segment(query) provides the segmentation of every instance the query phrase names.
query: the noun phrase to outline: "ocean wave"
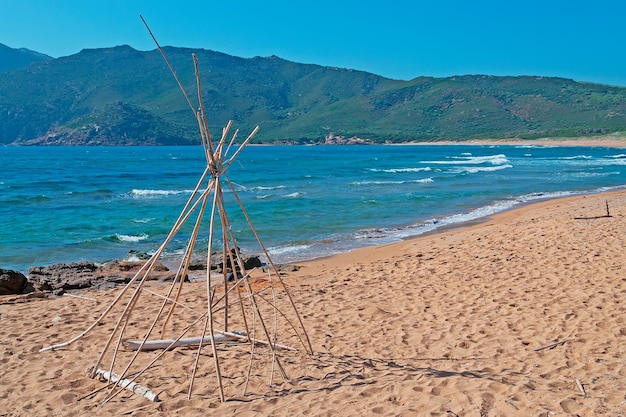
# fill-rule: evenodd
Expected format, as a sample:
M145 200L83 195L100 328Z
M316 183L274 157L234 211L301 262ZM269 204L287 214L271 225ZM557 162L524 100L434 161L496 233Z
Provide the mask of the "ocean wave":
M113 238L121 242L135 243L138 242L145 240L149 237L147 234L135 235L128 235L116 233Z
M615 171L611 172L580 172L572 173L568 176L575 178L586 178L601 177L605 177L613 175L618 175L621 173L618 171Z
M311 248L311 245L303 244L291 244L293 245L288 245L273 247L268 248L269 254L273 256L278 256L296 253L306 252L306 250Z
M382 185L398 185L416 183L432 183L435 181L430 177L428 178L412 180L387 181L359 181L351 183L349 185L358 186L369 186L373 185L377 186Z
M505 154L498 154L497 155L479 156L453 156L446 160L421 161L422 164L456 165L461 164L472 164L474 165L487 163L495 165L505 164L509 162Z
M456 173L467 173L472 174L482 172L492 172L510 168L513 168L513 166L509 164L504 165L500 165L491 167L459 167L452 170L449 172Z
M613 166L617 165L619 166L626 165L626 158L616 158L608 159L609 158L599 161L599 164L606 166Z
M133 189L130 194L133 197L138 198L142 198L159 197L172 195L185 194L191 194L194 190L166 190L144 189Z
M298 198L303 196L307 194L304 192L295 192L293 193L289 193L291 194L284 195L284 197L291 198Z
M584 155L576 155L574 156L570 156L558 158L558 159L565 160L590 160L594 158L592 156Z
M132 221L136 223L139 223L143 224L151 222L152 221L156 219L154 218L146 218L142 219L133 219Z
M400 173L425 172L430 171L433 169L429 167L422 167L420 168L397 168L383 169L369 168L368 171L374 172L395 173Z
M618 155L613 155L605 156L608 158L622 159L626 159L626 154L616 154Z
M434 231L442 227L449 226L460 225L500 213L526 203L538 200L557 198L574 195L576 193L569 191L558 192L533 193L499 201L484 206L478 207L467 212L453 214L438 218L427 219L411 225L395 228L380 228L360 230L352 235L352 239L356 241L367 241L377 240L377 244L387 242L399 241L406 238L423 234Z
M275 190L287 188L283 185L279 185L277 186L259 186L251 187L247 190L254 191L262 191Z

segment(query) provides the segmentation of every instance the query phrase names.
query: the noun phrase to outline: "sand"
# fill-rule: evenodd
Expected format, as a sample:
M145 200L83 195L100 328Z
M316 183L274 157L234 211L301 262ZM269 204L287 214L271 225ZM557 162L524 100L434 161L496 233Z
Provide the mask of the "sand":
M71 338L93 321L117 291L80 293L91 300L68 297L14 301L15 297L0 297L0 416L81 416L85 415L184 416L226 415L241 416L502 416L625 415L626 409L626 191L545 201L504 213L473 226L303 263L301 269L284 277L305 321L315 352L314 356L287 352L282 359L291 380L276 379L271 388L263 378L255 379L247 395L220 404L216 391L216 379L209 367L199 373L191 401L186 399L189 365L195 351L179 347L143 381L163 399L156 404L136 395L123 394L104 404L103 383L85 377L85 371L93 364L112 325L107 322L76 343L61 349L40 353L39 348ZM229 375L244 375L248 364L242 348L223 348L223 362ZM191 283L183 296L188 305L202 304L203 283ZM228 396L239 396L243 376L225 378ZM150 314L151 307L141 307L136 320ZM608 200L611 217L604 217ZM202 358L210 360L208 348ZM141 353L151 359L155 353Z
M474 145L487 146L500 145L523 146L551 146L601 147L626 148L626 135L618 134L600 136L577 138L556 138L526 139L490 139L480 140L458 141L417 142L412 142L398 145L457 145Z

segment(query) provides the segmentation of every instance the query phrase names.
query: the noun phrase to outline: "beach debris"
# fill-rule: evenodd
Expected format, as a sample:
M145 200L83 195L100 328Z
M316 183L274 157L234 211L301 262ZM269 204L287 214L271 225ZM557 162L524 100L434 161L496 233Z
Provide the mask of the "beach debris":
M608 200L605 200L606 212L606 214L604 215L595 216L587 217L574 217L574 219L579 220L588 220L604 218L609 218L613 216L610 213Z
M571 340L572 339L564 339L547 345L541 346L537 348L533 349L533 352L537 352L542 350L552 348L565 343Z
M510 406L516 410L520 410L519 409L511 400L508 399L504 401L506 402L506 403L510 405Z
M583 385L582 384L579 379L575 379L577 386L584 398L585 397L586 399L587 395L587 394L585 390Z
M156 340L141 342L143 341L124 341L123 344L126 348L145 351L164 349L173 349L180 346L189 346L214 343L223 343L241 340L240 338L232 335L216 334L212 336L205 336L204 338L198 337L176 339Z
M85 300L87 301L98 302L98 300L93 298L77 295L69 293L65 293L62 295L69 297Z
M113 372L106 371L98 368L95 372L96 376L101 376L105 381L109 382L128 390L134 393L142 396L154 402L160 402L158 395L149 389L139 384L128 379L121 378Z

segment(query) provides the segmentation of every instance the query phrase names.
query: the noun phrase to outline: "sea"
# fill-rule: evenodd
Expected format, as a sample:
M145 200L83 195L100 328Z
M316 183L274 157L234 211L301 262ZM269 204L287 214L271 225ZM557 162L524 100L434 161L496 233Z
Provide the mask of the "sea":
M233 147L223 160L233 159L222 177L224 202L232 233L243 254L261 254L263 246L275 264L322 257L367 246L384 244L478 220L538 200L615 190L626 186L626 149L599 147L461 145L288 146L246 146L237 156ZM138 253L154 253L163 243L191 196L207 164L202 147L30 147L2 146L0 156L0 267L27 273L29 267L85 260L103 262L115 259L134 259ZM201 216L198 208L166 247L164 256L170 260L180 257L189 240L198 217L202 218L195 249L206 254L210 232L211 207ZM221 248L222 228L216 218L213 248Z

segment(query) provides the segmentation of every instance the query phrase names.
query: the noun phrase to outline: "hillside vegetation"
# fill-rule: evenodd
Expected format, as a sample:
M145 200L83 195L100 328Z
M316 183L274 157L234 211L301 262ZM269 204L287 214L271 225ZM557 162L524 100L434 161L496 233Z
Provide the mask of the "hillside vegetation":
M525 76L521 77L503 77L472 75L444 78L419 77L409 81L392 80L366 72L290 62L273 56L244 59L213 51L166 47L165 52L196 106L197 98L192 53L197 55L202 78L203 95L211 129L216 134L231 118L244 137L256 124L261 126L256 142L322 143L329 137L379 142L461 140L483 138L505 138L572 137L626 130L626 88L579 82L567 79ZM158 51L137 51L127 45L113 48L84 50L75 55L34 63L27 67L0 74L0 144L110 145L133 144L198 144L199 137L195 118Z
M32 63L54 59L52 57L24 48L15 49L1 43L0 44L0 73L7 72L30 65Z

